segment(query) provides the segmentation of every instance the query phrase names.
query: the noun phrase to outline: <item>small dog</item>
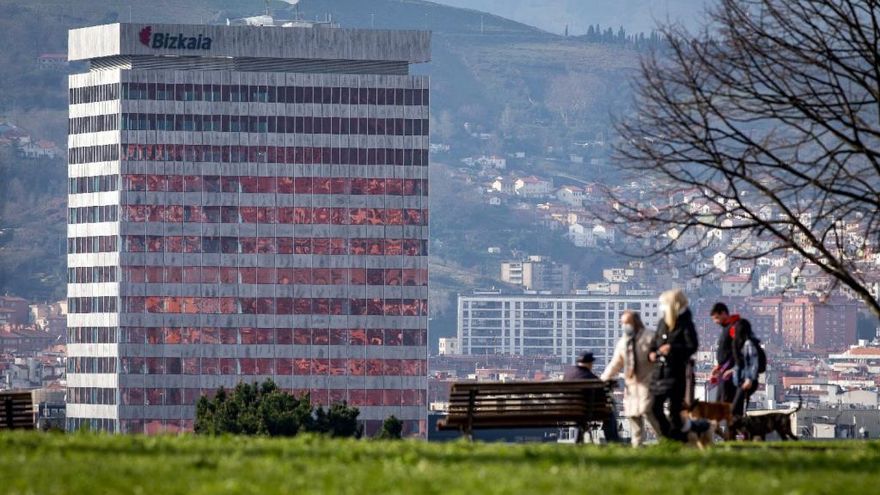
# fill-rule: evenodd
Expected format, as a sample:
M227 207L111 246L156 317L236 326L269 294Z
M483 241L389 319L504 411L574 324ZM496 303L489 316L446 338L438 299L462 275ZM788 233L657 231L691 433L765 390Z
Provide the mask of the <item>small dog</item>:
M701 432L689 431L687 433L688 444L696 447L701 450L704 450L713 445L716 432L718 425L717 421L711 420L703 420L707 421L709 426Z
M798 405L793 410L781 412L772 412L760 414L750 415L735 418L730 429L730 437L735 438L737 433L742 433L745 439L750 440L765 440L767 435L771 433L776 432L783 441L788 439L797 440L792 430L791 423L791 415L799 411L802 405L802 399L799 398Z
M682 413L682 421L690 427L685 434L687 438L687 444L702 450L713 445L716 432L718 428L719 422L713 419L699 418L694 417L690 411L683 410Z

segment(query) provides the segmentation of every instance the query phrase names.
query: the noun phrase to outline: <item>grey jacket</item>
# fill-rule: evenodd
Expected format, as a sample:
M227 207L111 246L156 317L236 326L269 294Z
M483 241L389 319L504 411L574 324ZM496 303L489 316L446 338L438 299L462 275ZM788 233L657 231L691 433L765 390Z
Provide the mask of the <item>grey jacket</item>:
M758 378L759 359L758 352L752 339L747 339L744 344L742 349L743 361L741 365L737 365L734 369L733 380L734 385L739 386L746 380L751 380L754 384Z

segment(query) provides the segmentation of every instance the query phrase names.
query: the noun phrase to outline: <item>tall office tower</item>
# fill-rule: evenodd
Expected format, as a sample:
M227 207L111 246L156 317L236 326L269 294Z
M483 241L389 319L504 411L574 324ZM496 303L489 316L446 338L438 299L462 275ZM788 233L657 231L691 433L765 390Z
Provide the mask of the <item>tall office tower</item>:
M67 429L86 427L108 431L157 433L192 430L196 399L224 387L271 378L282 388L324 405L344 401L359 408L368 434L392 414L404 420L407 433L426 434L428 175L428 78L409 74L409 64L429 61L430 36L427 32L355 30L326 27L273 27L113 24L69 31L69 60L88 62L89 71L70 76L68 284L69 317Z

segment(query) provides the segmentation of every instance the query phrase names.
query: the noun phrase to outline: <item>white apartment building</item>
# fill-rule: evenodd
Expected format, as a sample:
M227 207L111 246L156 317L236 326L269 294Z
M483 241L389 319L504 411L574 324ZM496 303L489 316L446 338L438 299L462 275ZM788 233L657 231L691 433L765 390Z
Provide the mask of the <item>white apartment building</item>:
M554 355L571 362L584 351L591 351L596 356L596 368L601 369L610 359L616 342L622 333L619 322L621 314L628 309L639 311L646 326L653 328L657 322L657 297L608 295L553 295L503 294L495 292L458 296L458 336L459 352L464 355Z

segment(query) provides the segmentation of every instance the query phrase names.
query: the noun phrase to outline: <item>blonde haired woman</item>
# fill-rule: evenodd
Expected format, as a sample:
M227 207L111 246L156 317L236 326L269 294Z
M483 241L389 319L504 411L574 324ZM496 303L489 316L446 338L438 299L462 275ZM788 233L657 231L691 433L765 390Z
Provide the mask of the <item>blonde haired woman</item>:
M667 438L684 441L687 435L682 432L681 411L685 397L687 366L688 362L698 347L698 339L686 297L680 289L663 292L659 299L659 307L662 317L658 325L649 356L650 360L655 363L650 390L653 398L652 411L662 435ZM664 413L664 404L669 401L669 418Z
M627 310L621 314L621 326L624 331L616 346L610 362L602 374L601 379L606 382L613 379L623 370L625 384L623 402L624 416L629 418L632 436L631 442L634 447L638 447L643 443L645 434L645 419L650 423L655 432L659 434L659 428L651 413L652 397L650 391L651 378L654 365L649 359L655 333L644 326L638 312Z

